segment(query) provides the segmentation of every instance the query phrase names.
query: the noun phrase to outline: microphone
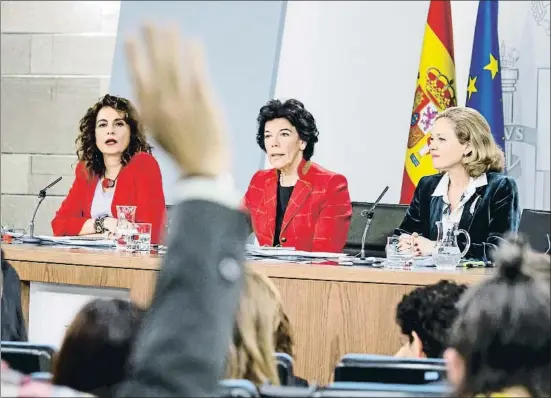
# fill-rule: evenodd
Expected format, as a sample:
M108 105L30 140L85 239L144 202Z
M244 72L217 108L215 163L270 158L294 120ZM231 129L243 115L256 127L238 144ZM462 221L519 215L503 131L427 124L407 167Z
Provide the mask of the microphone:
M381 200L388 190L390 186L386 186L382 192L373 204L369 210L365 210L361 212L361 216L365 217L367 218L361 241L361 245L360 258L354 258L352 261L354 265L367 265L372 264L372 261L367 260L365 257L365 243L368 231L370 227L372 220L374 216L374 211L377 206Z
M47 190L62 180L61 175L60 177L41 190L39 192L38 196L39 200L37 205L34 211L31 221L29 225L29 231L28 236L24 236L22 239L22 243L38 244L42 242L42 239L34 237L34 221L39 207L42 202L46 197Z

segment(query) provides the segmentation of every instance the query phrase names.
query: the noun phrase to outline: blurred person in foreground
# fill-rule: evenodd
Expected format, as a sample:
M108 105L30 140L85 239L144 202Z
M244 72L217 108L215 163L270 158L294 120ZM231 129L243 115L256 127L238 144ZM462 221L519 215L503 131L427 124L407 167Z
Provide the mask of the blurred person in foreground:
M144 312L134 304L128 301L119 299L95 299L85 305L77 314L66 331L62 345L54 360L52 383L89 393L102 398L112 396L112 388L123 380L130 351Z
M218 382L223 376L242 285L245 242L247 230L247 217L241 210L241 196L231 183L228 138L217 106L210 91L200 45L190 40L181 41L177 29L168 30L149 26L143 30L143 41L134 38L127 42L127 62L141 116L156 142L168 152L182 169L183 177L177 188L177 203L168 240L168 249L161 266L153 299L145 315L129 360L127 376L115 393L120 397L152 396L157 397L194 397L217 396Z
M247 265L245 269L245 282L234 327L233 337L227 358L226 377L234 379L247 379L259 386L265 383L276 385L280 384L276 361L274 353L286 353L293 359L294 339L291 324L285 311L279 290L268 277ZM307 381L296 376L291 381L294 385L307 386Z
M107 94L89 108L80 121L80 133L77 139L78 148L77 153L79 161L75 170L75 177L72 187L51 222L54 235L59 236L68 235L72 236L107 233L114 233L117 225L117 205L136 206L135 221L139 223L151 223L151 242L155 244L160 242L165 216L165 200L162 185L161 171L156 160L151 154L152 148L147 142L143 126L135 108L128 99Z
M352 210L347 180L343 175L330 171L311 161L319 134L314 117L301 102L293 98L283 102L274 98L260 109L257 119L258 127L256 134L256 140L259 146L265 153L272 168L257 171L252 178L244 198L244 206L250 214L253 231L260 245L290 247L300 250L319 252L342 252L346 242L352 214Z
M533 257L521 238L517 239L510 237L508 242L501 245L495 256L497 269L494 275L468 290L459 302L459 313L450 333L449 346L444 355L448 370L448 379L456 387L455 396L528 397L550 396L551 392L551 384L549 376L551 372L551 310L549 285L535 279L542 273L533 271L534 266Z
M21 282L16 270L13 267L5 258L4 252L0 248L1 265L2 277L5 284L1 288L1 315L0 319L1 323L1 341L27 341L27 331L23 314L21 302Z
M467 289L466 285L446 280L442 280L437 283L417 288L403 297L396 309L396 320L403 334L407 339L397 353L396 357L425 358L441 358L445 350L449 331L458 313L456 306L460 298Z

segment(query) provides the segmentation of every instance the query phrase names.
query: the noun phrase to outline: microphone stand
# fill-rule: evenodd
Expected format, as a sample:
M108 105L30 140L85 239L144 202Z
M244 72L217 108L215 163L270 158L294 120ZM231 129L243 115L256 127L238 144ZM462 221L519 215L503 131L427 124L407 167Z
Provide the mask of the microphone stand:
M361 215L367 218L361 241L360 258L354 258L351 262L355 265L371 265L374 261L366 259L365 254L365 243L368 231L370 227L372 220L374 216L374 210L390 187L386 186L375 202L373 204L370 209L366 211L362 211Z
M39 200L37 205L34 211L28 230L28 236L25 236L21 239L23 243L34 244L40 244L42 241L42 239L34 236L35 217L40 206L43 201L46 197L46 193L48 189L59 182L63 178L60 177L40 191L38 195Z

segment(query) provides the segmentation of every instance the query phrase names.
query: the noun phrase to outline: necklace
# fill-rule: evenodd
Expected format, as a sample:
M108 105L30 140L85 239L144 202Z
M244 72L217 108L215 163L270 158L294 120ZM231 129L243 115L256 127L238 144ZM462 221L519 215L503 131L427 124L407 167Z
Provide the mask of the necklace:
M116 179L113 179L107 178L104 174L104 178L102 182L102 186L104 190L106 190L114 187L120 173L120 169L119 172L115 178Z

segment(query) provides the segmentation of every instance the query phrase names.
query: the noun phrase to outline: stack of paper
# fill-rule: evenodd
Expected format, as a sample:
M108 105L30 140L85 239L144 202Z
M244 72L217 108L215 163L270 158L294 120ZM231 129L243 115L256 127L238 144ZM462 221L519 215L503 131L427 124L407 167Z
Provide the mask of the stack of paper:
M330 259L334 260L346 256L341 253L313 252L299 251L293 248L275 247L264 247L252 245L246 245L246 257L249 259L270 259L288 262L305 262L322 261Z
M106 239L102 236L64 236L60 237L48 236L36 236L46 242L55 244L71 246L90 247L111 247L115 246L113 239Z

